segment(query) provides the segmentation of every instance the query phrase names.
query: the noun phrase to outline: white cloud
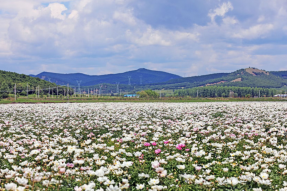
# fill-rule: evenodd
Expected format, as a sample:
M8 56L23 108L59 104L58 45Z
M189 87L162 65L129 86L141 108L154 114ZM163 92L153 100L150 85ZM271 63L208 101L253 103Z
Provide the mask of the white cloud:
M214 20L216 16L220 16L223 17L228 11L233 10L233 7L231 3L229 2L225 3L223 3L220 7L213 10L209 12L208 16L211 18L211 21L215 21Z
M63 20L65 19L65 15L62 15L62 12L67 10L67 7L66 9L65 5L58 3L51 3L53 4L49 4L48 8L50 9L51 13L51 17L54 18Z
M116 11L113 16L113 19L120 21L129 25L135 25L136 23L136 19L135 19L131 10L127 10L127 12L124 12Z
M132 33L129 29L126 33L126 36L131 39L131 41L139 45L147 46L150 45L157 45L168 46L172 43L167 40L163 38L163 34L159 31L158 30L154 30L150 27L148 27L146 31L143 32L138 35L136 33Z
M79 11L74 10L69 14L68 18L71 19L77 19L79 15L78 12Z
M244 29L240 31L239 32L234 34L233 37L237 38L248 39L262 38L271 31L274 27L272 24L261 24L253 26L248 29Z
M41 72L42 68L34 69L28 68L27 63L32 62L31 67L37 68L37 63L42 63L46 70L53 67L58 72L70 72L83 71L87 68L86 73L95 74L100 70L108 73L134 69L147 66L180 74L187 73L191 75L208 73L214 71L220 71L233 70L239 67L264 65L266 58L270 61L281 63L282 56L268 56L256 55L256 51L263 47L267 50L272 49L264 45L264 39L269 39L282 35L286 35L287 31L286 12L282 3L276 0L276 4L259 2L252 12L245 13L248 2L244 3L233 2L225 2L216 7L208 7L204 13L206 17L206 24L185 26L175 28L162 26L156 27L147 23L140 17L140 13L135 11L134 4L135 0L71 0L68 7L61 3L69 0L16 0L6 1L2 0L0 4L0 9L3 13L0 17L0 59L3 64L7 60L18 70ZM243 39L252 39L261 40L262 44L244 44ZM153 17L169 17L159 11L157 15L149 15ZM215 23L216 17L222 17L222 22ZM0 65L4 69L6 65ZM283 48L278 46L272 46L278 48Z

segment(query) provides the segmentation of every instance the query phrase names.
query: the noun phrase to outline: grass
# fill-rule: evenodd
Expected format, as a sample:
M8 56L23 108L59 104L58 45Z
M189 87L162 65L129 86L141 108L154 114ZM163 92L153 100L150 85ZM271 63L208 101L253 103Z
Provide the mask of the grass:
M35 98L19 97L15 102L14 98L2 99L0 102L0 104L22 103L68 103L66 102L73 103L83 103L104 102L169 102L173 103L190 102L232 102L253 101L287 101L287 99L277 98L195 98L187 97L183 98L179 97L165 97L156 99L138 98L133 98L113 97L108 96L106 97L91 97L75 98L73 97L68 100L65 98L66 99L54 98Z

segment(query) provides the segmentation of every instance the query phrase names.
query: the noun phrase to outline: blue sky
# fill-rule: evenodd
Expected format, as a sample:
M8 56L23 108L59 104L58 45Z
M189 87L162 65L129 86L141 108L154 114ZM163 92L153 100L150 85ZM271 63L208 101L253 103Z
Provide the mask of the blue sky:
M165 71L184 76L190 76L221 72L229 72L250 66L268 70L287 70L287 1L277 0L234 0L230 1L220 0L182 0L178 1L170 0L146 0L142 1L134 0L38 0L10 0L12 1L0 1L0 69L28 74L37 74L44 71L63 73L74 73L78 72L95 75L115 73L144 68Z

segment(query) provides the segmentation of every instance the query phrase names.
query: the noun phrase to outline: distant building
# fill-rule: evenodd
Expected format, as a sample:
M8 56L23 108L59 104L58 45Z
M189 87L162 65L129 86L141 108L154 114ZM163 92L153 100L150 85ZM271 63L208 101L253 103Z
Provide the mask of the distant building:
M278 95L274 95L274 97L278 97L285 98L287 97L287 94L276 94Z
M127 94L123 96L126 97L134 97L138 98L140 96L137 94Z

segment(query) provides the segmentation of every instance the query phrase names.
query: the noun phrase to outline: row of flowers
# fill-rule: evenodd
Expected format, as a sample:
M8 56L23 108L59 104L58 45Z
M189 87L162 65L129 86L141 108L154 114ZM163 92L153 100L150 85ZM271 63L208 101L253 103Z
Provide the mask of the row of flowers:
M270 103L251 102L253 103L107 103L73 104L15 105L1 105L0 113L0 189L9 190L64 190L89 191L96 190L100 191L129 190L276 190L282 191L287 190L287 171L286 166L287 158L286 145L287 115L287 104L274 102Z

